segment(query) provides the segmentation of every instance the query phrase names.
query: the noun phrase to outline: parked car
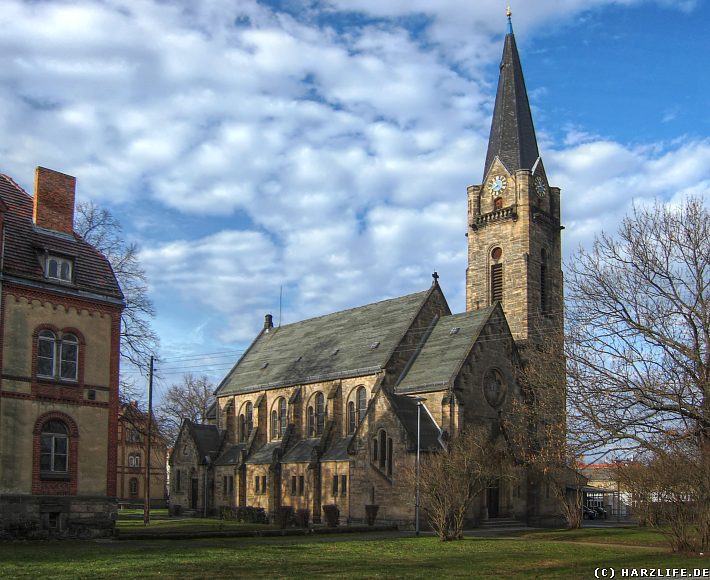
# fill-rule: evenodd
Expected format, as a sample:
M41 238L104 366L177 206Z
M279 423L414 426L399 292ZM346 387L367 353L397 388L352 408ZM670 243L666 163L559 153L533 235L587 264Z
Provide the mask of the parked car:
M594 509L587 507L589 506L584 506L582 507L583 513L583 519L593 520L597 518L597 513Z

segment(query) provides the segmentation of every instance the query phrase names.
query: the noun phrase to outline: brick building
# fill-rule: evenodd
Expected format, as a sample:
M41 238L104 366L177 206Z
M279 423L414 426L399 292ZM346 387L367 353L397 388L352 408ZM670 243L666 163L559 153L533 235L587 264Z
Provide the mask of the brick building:
M116 445L121 312L123 308L123 296L107 259L73 232L75 178L40 167L36 170L34 199L7 176L0 176L0 366L0 527L11 530L44 528L56 533L109 533L113 526L116 490Z
M117 497L121 504L143 504L145 498L148 422L147 413L141 411L135 401L120 405L118 424L117 448ZM167 444L154 424L151 434L151 456L149 473L151 506L160 508L165 506L167 498Z
M377 506L377 520L411 527L414 520L414 482L406 474L414 464L417 444L417 415L420 411L421 450L441 449L467 425L485 425L495 434L520 391L518 379L522 361L543 338L561 340L557 333L562 327L560 189L549 186L537 144L514 34L511 25L506 38L482 184L468 187L468 228L467 312L452 315L435 273L431 287L421 292L276 328L268 314L261 332L218 387L216 433L225 434L222 446L210 468L214 491L209 501L215 506L261 506L274 517L282 506L309 510L312 520L320 522L324 505L338 505L342 521L365 522L369 505ZM491 487L472 507L469 518L474 525L491 518L509 517L539 525L553 520L559 515L554 505L530 475L521 470L518 480ZM414 397L424 397L420 410Z

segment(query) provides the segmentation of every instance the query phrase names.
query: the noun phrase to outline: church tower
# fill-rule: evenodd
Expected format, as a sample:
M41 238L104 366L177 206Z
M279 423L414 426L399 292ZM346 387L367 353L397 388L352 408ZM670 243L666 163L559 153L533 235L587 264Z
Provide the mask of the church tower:
M466 289L467 311L483 308L495 302L501 302L515 341L539 343L547 337L561 339L563 312L563 298L561 256L560 189L549 185L542 160L540 156L509 10L508 23L482 184L468 186L468 263Z

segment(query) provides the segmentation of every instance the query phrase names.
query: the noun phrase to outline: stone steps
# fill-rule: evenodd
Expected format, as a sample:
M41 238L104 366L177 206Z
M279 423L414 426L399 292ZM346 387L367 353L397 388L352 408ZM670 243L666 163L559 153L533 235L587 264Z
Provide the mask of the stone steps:
M480 527L487 529L495 529L516 528L525 525L512 517L501 517L497 518L490 518L486 520L481 521Z

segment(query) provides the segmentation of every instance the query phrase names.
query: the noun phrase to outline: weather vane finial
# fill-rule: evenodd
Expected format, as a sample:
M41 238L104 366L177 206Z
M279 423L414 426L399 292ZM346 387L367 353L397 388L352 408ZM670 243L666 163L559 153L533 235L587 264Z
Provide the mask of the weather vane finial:
M508 31L507 29L508 34L512 34L513 33L511 16L512 16L512 11L510 7L511 6L508 6L506 11L506 15L508 19Z
M510 7L511 6L507 6L506 15L508 18L509 19L510 19L512 15L512 11Z

